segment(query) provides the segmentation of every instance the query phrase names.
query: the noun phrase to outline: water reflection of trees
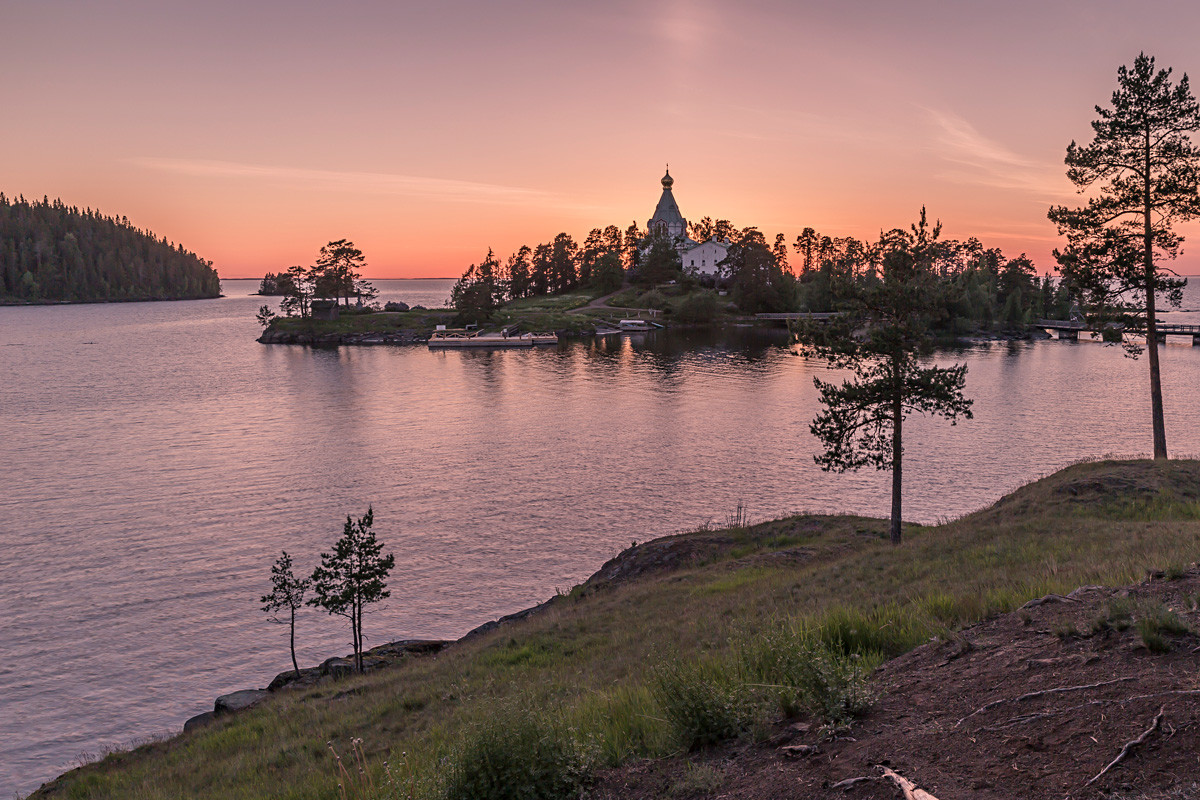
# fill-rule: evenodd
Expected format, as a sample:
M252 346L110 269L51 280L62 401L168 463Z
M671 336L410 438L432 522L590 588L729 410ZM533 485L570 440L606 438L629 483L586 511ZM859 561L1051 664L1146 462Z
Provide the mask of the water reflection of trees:
M691 368L701 367L708 371L768 374L778 372L781 367L780 357L788 353L789 337L786 330L751 328L724 328L720 329L672 330L607 337L572 342L563 346L562 352L585 364L588 372L600 377L614 377L630 370L646 372L664 379L677 378Z

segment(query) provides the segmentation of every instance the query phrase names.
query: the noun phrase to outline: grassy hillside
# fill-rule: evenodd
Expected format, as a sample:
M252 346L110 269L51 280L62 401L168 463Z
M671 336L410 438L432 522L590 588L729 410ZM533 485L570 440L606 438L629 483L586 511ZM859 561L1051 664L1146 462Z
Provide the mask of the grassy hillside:
M662 757L704 742L704 735L757 737L786 712L835 727L854 714L859 673L929 640L1039 597L1089 584L1117 586L1138 581L1149 570L1180 570L1200 555L1200 461L1154 462L1082 463L1025 487L987 509L938 527L909 526L898 549L886 543L884 520L803 515L744 528L699 531L636 545L539 613L447 649L367 676L279 694L263 705L197 731L76 769L42 788L35 796L82 798L406 798L523 796L512 788L527 778L546 791L527 789L523 797L567 796L595 770L641 756ZM766 687L750 702L743 694L746 687Z

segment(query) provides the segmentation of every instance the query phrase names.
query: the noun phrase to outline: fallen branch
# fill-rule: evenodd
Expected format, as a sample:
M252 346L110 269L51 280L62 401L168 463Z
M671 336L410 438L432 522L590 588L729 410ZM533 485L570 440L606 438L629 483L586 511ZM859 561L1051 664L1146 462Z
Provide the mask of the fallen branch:
M841 789L846 790L862 782L874 782L884 779L880 776L861 776L842 780L830 785L828 788L833 789Z
M883 777L892 781L903 792L905 800L938 800L933 795L915 786L912 782L897 774L889 768L881 766Z
M1015 698L1003 698L984 705L957 721L955 727L959 726L965 721L978 714L1002 704L1019 702L1043 696L1093 689L1122 682L1134 681L1138 679L1131 676L1086 685L1059 687L1027 693Z
M1095 776L1084 786L1090 785L1102 777L1123 760L1137 747L1144 743L1160 726L1165 712L1165 706L1162 706L1150 726L1140 736L1124 745L1118 756L1114 759Z
M1078 599L1057 594L1048 594L1043 597L1034 599L1029 601L1020 608L1023 609L1030 609L1045 604L1060 602L1065 602L1080 603Z

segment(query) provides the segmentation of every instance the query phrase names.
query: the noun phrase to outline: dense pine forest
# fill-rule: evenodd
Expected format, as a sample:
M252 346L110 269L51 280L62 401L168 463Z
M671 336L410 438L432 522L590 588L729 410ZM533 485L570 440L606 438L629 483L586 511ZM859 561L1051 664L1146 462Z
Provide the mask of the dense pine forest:
M107 217L94 210L67 206L57 199L29 202L22 197L11 199L0 193L0 302L75 302L217 298L220 289L218 276L211 263L188 251L133 226L126 218Z
M770 238L755 227L739 228L727 220L704 219L687 227L693 241L722 241L728 248L727 257L719 263L717 275L701 275L693 268L685 268L679 255L680 240L651 234L634 224L623 232L616 226L592 230L581 247L567 232L533 248L523 246L504 261L490 250L481 263L470 265L452 291L451 304L469 319L484 318L501 305L522 298L585 290L598 294L612 292L626 283L644 291L640 296L621 298L640 307L654 307L687 322L711 322L721 305L743 315L764 312L828 312L841 310L845 292L877 282L886 253L912 247L913 231L901 228L881 233L878 241L826 236L806 227L789 246L783 233ZM924 266L944 287L929 311L939 332L957 335L978 332L1021 332L1039 317L1068 317L1073 301L1070 286L1039 273L1025 253L1011 259L973 237L965 241L940 238L940 224L924 257ZM716 289L726 290L728 300L717 301Z

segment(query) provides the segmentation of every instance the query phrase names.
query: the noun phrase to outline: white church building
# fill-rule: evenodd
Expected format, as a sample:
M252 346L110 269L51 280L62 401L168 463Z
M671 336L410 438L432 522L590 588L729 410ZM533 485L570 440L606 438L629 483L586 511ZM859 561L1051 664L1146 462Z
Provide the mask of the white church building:
M676 248L680 254L684 271L701 276L715 276L718 270L717 264L725 258L729 247L729 243L715 240L697 242L688 236L686 219L682 215L673 194L673 180L668 169L661 181L663 190L653 215L647 222L647 230L652 235L667 235L674 239Z

